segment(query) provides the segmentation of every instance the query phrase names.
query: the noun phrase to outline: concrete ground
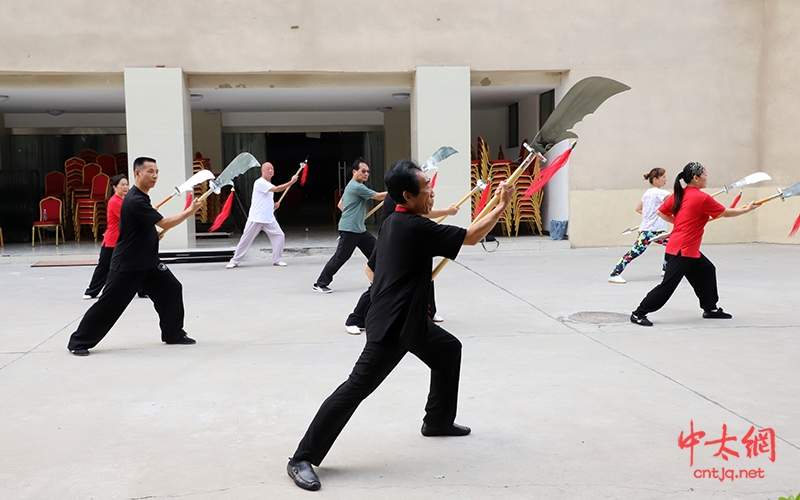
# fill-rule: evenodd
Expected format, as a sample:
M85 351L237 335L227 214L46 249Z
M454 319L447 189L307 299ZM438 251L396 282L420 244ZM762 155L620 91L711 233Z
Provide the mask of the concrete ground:
M458 422L472 427L474 433L464 438L424 438L419 432L430 372L410 354L377 391L362 404L318 470L323 486L316 494L297 489L284 467L320 403L348 374L363 345L364 337L347 335L342 324L366 285L363 256L357 255L337 274L330 296L311 292L311 285L332 251L333 235L320 247L290 237L285 268L271 267L266 239L258 240L239 269L226 270L223 263L171 265L184 287L187 332L199 342L193 346L167 346L159 342L157 317L148 299L136 299L107 337L84 359L68 354L65 343L91 302L80 300L92 267L31 268L31 262L51 259L46 250L33 254L6 249L0 265L0 499L136 499L449 498L624 499L673 498L775 499L800 493L800 363L797 246L753 244L703 246L717 267L722 307L734 314L733 320L703 320L691 288L684 282L665 308L650 316L656 325L650 329L628 323L627 315L659 280L660 250L651 249L627 268L627 285L610 285L605 279L625 248L573 249L537 238L504 239L496 253L469 248L437 278L437 299L445 328L459 337L464 345ZM765 438L748 458L745 438L752 425ZM679 446L679 435L688 438L691 429L706 432L692 451ZM97 254L88 245L63 255L63 261ZM729 460L717 455L725 428Z

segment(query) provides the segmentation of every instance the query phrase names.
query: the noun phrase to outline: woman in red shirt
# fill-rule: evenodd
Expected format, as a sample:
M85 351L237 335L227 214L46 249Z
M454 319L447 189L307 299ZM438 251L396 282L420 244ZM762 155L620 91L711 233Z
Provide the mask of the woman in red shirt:
M658 211L658 216L675 226L668 240L666 251L666 271L662 282L650 291L630 317L631 322L644 326L652 326L652 322L647 318L647 314L658 310L666 303L685 275L694 290L703 311L703 318L729 319L733 317L717 306L718 296L715 269L714 264L699 251L705 225L712 219L720 217L735 217L754 210L758 206L753 202L742 208L726 208L709 195L701 191L707 184L707 172L699 162L691 162L685 166L676 178L674 185L674 194L666 198ZM686 184L685 189L681 184L682 179Z
M122 201L129 189L129 184L125 175L122 174L114 176L111 180L111 186L114 192L108 201L107 212L107 226L104 235L97 266L91 279L90 284L84 293L83 298L85 300L96 298L104 286L108 275L111 258L119 236L119 218Z

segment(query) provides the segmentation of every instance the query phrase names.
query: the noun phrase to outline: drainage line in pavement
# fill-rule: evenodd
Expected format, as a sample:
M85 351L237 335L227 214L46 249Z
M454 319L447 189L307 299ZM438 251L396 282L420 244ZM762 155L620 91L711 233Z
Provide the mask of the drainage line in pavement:
M23 357L29 354L35 350L61 332L80 319L84 315L82 315L77 318L73 320L60 329L55 332L51 335L35 346L28 350L24 352L6 364L0 367L0 371L1 370L9 366Z

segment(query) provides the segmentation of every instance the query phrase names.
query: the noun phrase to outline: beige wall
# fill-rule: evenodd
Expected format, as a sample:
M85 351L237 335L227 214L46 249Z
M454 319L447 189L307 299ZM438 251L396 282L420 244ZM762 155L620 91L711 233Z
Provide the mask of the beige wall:
M72 0L10 0L0 18L0 79L27 74L81 73L120 74L125 67L181 66L191 79L247 83L285 73L285 85L298 85L296 77L316 72L331 75L388 74L393 83L423 66L467 66L474 72L550 71L566 73L571 84L593 74L611 77L632 86L632 90L614 97L574 128L581 139L569 166L570 237L575 245L606 244L594 230L613 214L628 213L625 191L643 192L641 174L656 165L665 167L671 179L687 161L698 160L707 166L714 185L722 185L761 169L774 177L773 188L799 181L796 165L800 146L793 136L800 113L800 65L795 54L800 41L800 3L795 0L727 0L652 2L563 0L556 10L550 0L497 0L488 10L482 2L432 2L428 0L345 1L333 3L238 0L226 2L187 2ZM766 222L737 239L728 231L729 242L757 238L778 239L781 235ZM515 29L507 23L510 15L519 20L547 20L536 29ZM235 79L215 75L242 75Z
M773 177L778 185L786 185L800 180L800 170L797 166L800 155L800 142L797 138L797 131L800 124L800 62L798 58L798 47L800 47L800 6L797 2L769 0L765 2L764 42L762 46L760 72L760 91L758 95L758 105L761 111L760 119L757 125L757 137L760 141L759 159L765 171L776 169ZM785 170L780 167L791 167Z
M489 109L472 109L471 114L471 130L470 137L473 145L477 146L477 137L482 137L486 142L490 150L490 159L498 159L499 146L507 150L508 128L508 112L507 107L500 107Z
M388 168L395 160L411 158L411 137L410 133L411 123L410 111L402 110L393 110L384 113L384 126L386 150L385 155L385 164Z
M223 165L222 148L222 122L221 113L213 114L209 114L202 111L194 111L192 114L192 147L194 152L198 151L205 157L210 159L212 171L218 175L226 165Z

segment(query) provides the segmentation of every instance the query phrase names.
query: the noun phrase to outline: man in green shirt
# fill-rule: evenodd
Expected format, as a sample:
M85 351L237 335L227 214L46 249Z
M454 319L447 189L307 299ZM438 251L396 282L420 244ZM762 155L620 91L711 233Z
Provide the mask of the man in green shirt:
M333 292L328 286L333 280L333 276L349 259L357 247L368 259L372 253L377 239L366 230L365 221L367 206L367 200L384 200L387 191L378 193L364 185L369 177L370 171L369 166L362 158L357 158L352 165L352 178L345 189L339 204L342 214L338 227L340 237L335 253L326 264L312 288L315 292L324 293Z

